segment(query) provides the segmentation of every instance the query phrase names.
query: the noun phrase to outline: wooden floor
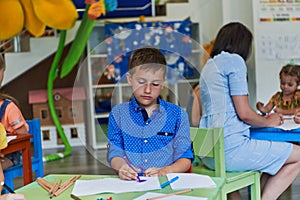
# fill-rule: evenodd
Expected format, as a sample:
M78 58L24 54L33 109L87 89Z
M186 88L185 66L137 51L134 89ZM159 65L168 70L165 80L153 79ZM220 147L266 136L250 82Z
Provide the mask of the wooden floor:
M52 174L115 174L115 172L108 167L106 161L106 151L103 150L99 151L89 151L85 149L87 148L81 147L73 148L72 155L61 159L44 163L45 175ZM286 191L278 200L300 200L300 175L293 183L291 188ZM23 184L22 178L16 178L15 181L15 188L20 188ZM248 200L248 192L247 188L240 190L242 195L243 199ZM44 150L44 155L49 155L58 152L62 152L62 150Z

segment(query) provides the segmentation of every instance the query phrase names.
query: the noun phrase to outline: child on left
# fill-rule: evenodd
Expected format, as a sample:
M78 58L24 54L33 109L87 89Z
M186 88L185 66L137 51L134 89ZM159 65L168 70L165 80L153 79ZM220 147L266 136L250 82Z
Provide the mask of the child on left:
M5 119L5 113L1 121L5 129L1 133L3 138L7 130L12 130L12 132L19 133L27 133L28 129L28 126L25 121L20 111L15 104L11 102L10 104L11 108L10 110L14 111L16 109L20 115L14 116L10 116L14 114L13 113L8 115L8 113L6 113L6 117L10 120L3 120ZM6 168L12 165L14 161L10 160L9 158L5 157L2 155L0 167L0 183L1 181L0 187L0 191L3 189L2 186L4 184L5 180L3 172L3 168ZM7 194L1 195L1 192L0 193L0 200L26 200L25 196L21 194ZM0 55L0 86L1 86L4 74L5 66L5 62L3 57L1 53ZM4 94L2 95L0 92L1 105L4 101L3 98L5 99L9 96ZM9 124L12 122L11 119L14 119L20 122L13 124ZM13 158L15 154L11 154ZM1 145L3 149L5 147ZM17 119L21 119L21 121L20 121ZM3 122L5 121L6 123Z

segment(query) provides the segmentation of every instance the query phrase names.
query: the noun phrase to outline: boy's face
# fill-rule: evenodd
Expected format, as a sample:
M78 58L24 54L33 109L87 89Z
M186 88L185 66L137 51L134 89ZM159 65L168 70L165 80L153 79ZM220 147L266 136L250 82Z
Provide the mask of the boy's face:
M140 66L136 66L138 67L135 67L135 73L132 74L128 73L126 74L127 78L128 84L132 86L134 96L135 96L140 106L147 108L157 104L157 99L160 94L160 93L163 88L164 80L165 82L164 71L161 69L156 71L147 69L140 69Z

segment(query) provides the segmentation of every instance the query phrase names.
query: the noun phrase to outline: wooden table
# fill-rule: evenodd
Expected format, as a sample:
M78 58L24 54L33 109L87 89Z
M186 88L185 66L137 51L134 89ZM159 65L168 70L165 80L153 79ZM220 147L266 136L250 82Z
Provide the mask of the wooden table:
M195 189L191 192L182 195L205 197L209 200L214 200L219 199L220 195L220 191L224 184L224 178L218 178L212 177L213 181L218 185L214 188L199 188ZM27 200L32 200L49 199L49 195L46 190L45 190L35 181L15 191L17 193L26 195ZM95 200L98 198L107 198L112 197L113 200L131 200L138 197L149 191L145 191L143 192L133 192L114 194L109 193L85 196L81 196L80 199L85 200ZM66 174L52 174L47 176L43 178L49 182L54 183L58 181L58 180L62 180L62 183L76 175ZM58 196L52 199L59 200L73 199L70 196L74 186L73 184L72 186ZM118 176L106 175L82 175L80 180L88 180L112 177L116 177ZM165 194L175 192L168 186L159 190L154 190L150 192L167 193ZM165 177L160 177L160 183L166 182L167 178Z
M16 134L17 137L9 142L7 148L1 150L0 153L5 155L13 152L22 151L22 161L23 171L24 185L28 184L32 182L32 168L31 155L31 151L30 138L34 137L31 135L33 134Z
M255 139L266 140L278 141L295 142L300 142L300 128L291 130L285 130L278 128L250 128L250 137Z

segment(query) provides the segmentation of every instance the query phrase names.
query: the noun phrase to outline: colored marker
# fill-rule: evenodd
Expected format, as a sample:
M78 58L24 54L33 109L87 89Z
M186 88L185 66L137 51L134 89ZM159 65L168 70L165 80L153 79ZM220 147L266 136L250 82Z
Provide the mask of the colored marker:
M166 183L161 184L161 188L163 188L169 185L179 179L179 178L180 177L176 176L169 181L165 182Z
M133 166L128 159L127 156L124 156L125 161L131 169L135 170ZM147 181L145 180L141 180L138 174L137 178L138 180L136 181L141 182Z

